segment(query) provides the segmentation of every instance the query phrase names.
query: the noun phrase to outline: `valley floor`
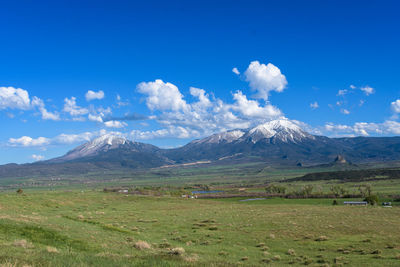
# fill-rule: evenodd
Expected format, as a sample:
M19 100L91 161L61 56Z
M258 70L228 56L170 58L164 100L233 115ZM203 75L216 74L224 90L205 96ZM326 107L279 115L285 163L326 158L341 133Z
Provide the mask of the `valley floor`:
M298 200L278 199L241 202L237 199L219 200L187 199L172 197L137 196L103 192L91 190L87 191L42 191L25 191L22 195L12 192L0 193L0 265L9 266L204 266L259 266L269 264L273 266L291 265L330 266L400 266L400 208L332 206L332 200Z

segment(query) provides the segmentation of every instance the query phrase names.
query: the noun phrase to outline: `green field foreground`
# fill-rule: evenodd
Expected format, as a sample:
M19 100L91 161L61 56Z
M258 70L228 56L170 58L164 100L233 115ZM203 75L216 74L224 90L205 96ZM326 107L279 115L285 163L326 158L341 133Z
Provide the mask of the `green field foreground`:
M94 191L60 191L29 191L22 194L11 192L0 194L0 266L7 266L234 266L238 265L251 266L271 265L276 266L294 265L325 266L400 266L400 208L331 206L332 200L295 200L281 199L241 202L237 199L216 200L185 199L178 197L160 197L127 195Z

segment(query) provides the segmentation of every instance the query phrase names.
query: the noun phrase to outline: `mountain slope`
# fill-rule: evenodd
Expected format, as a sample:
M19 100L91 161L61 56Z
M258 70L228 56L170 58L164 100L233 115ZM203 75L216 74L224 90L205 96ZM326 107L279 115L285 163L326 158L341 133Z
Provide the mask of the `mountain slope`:
M214 164L228 164L250 162L261 162L274 166L286 166L290 167L341 164L345 166L346 162L356 164L374 162L384 162L400 160L400 137L366 137L344 138L330 138L323 136L314 136L301 129L300 125L288 120L282 119L268 122L246 130L233 130L212 135L203 139L193 141L182 147L174 149L161 149L152 145L131 141L117 135L104 135L79 146L58 158L31 164L9 164L0 166L0 177L16 177L36 175L82 174L106 170L135 169L145 169L174 164L188 163L202 161L210 161Z
M270 164L291 166L304 164L308 165L325 164L332 163L338 155L341 155L351 162L356 163L400 160L400 137L381 137L331 138L323 136L315 136L308 133L303 130L296 124L288 120L281 119L268 122L247 130L239 130L235 135L233 131L217 134L200 140L196 140L180 148L166 151L163 153L169 158L180 163L202 160L226 160L239 162L246 161L263 161Z
M47 163L69 162L73 161L77 162L88 161L98 161L102 160L113 161L133 159L135 154L150 155L160 159L160 161L164 161L165 159L161 160L159 153L160 149L158 147L148 144L130 141L125 138L111 134L106 134L91 141L83 144L68 152L64 156L47 161ZM144 159L140 159L140 161L144 161Z

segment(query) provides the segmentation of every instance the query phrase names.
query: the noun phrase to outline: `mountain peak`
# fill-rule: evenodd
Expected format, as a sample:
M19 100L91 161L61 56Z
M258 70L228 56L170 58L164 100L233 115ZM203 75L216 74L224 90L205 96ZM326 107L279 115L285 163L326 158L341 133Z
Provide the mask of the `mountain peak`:
M118 135L110 133L109 134L105 134L94 139L90 142L88 143L92 146L94 146L111 145L109 146L116 145L125 144L127 141L127 139L119 135Z
M193 141L192 143L195 144L204 144L206 143L213 144L225 142L226 143L230 143L237 140L243 136L246 133L241 130L230 130L232 131L228 131L220 133L214 134L210 136L203 139Z
M64 156L58 159L65 160L73 160L78 158L96 155L100 152L104 152L109 150L114 149L132 142L121 136L111 133L109 133L98 137L88 142L81 145L70 151Z
M249 130L245 137L250 138L253 143L260 141L258 140L273 138L277 139L281 141L286 142L290 141L295 142L300 141L307 138L313 138L313 136L303 130L295 123L289 120L285 119L276 119L278 120L273 120L257 126Z

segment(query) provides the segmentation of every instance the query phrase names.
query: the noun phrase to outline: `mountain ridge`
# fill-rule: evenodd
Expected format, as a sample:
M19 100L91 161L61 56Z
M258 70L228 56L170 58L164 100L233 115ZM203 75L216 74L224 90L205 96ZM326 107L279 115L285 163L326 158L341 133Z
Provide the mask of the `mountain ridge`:
M152 145L129 140L120 135L109 134L98 137L73 149L62 156L45 161L22 165L10 164L0 166L0 177L4 177L11 173L15 175L29 175L34 169L36 173L44 174L48 172L53 174L69 172L68 168L78 168L71 173L87 172L98 169L113 170L123 168L144 169L206 161L216 164L255 162L261 162L273 166L287 166L292 167L325 165L334 163L344 165L348 162L356 164L360 163L383 162L400 160L400 137L357 137L331 138L324 136L313 135L305 131L297 124L288 120L280 119L261 124L249 129L239 129L222 132L189 143L181 147L173 149L162 149Z

